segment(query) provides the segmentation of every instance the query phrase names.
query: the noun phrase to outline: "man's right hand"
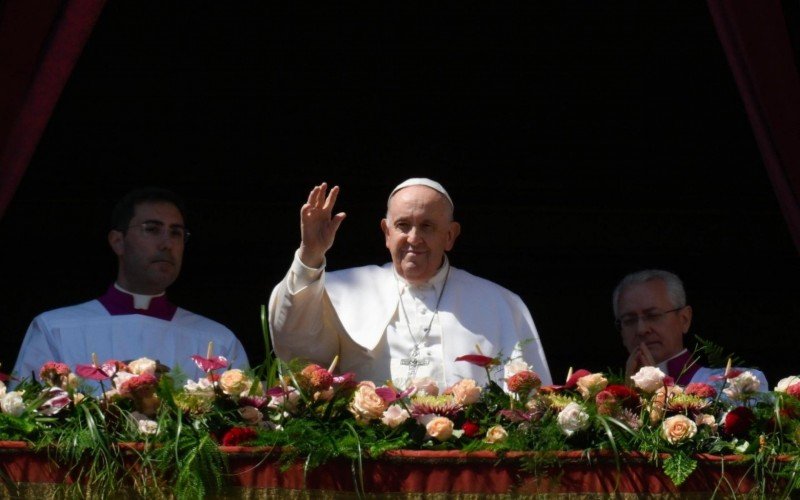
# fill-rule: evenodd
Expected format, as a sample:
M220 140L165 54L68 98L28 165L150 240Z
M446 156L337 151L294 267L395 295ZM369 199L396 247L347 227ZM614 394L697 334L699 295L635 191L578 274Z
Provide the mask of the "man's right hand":
M302 239L299 252L299 257L303 264L312 268L320 268L324 262L325 253L332 247L337 230L346 216L344 211L332 216L333 207L339 192L339 186L334 186L326 196L328 184L324 183L314 187L309 194L308 201L301 207L301 235Z
M640 343L630 355L626 362L626 369L625 371L626 381L630 383L630 377L635 374L644 366L655 366L656 364L652 355L645 343Z

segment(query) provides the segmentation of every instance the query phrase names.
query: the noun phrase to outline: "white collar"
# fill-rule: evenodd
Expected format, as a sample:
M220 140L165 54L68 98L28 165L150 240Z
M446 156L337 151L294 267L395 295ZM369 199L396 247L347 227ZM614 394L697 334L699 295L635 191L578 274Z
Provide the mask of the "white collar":
M149 309L149 306L152 299L158 297L163 296L166 292L161 292L160 294L152 295L139 294L133 293L125 289L115 282L114 287L118 290L122 292L132 296L134 300L134 308L136 309L145 310Z

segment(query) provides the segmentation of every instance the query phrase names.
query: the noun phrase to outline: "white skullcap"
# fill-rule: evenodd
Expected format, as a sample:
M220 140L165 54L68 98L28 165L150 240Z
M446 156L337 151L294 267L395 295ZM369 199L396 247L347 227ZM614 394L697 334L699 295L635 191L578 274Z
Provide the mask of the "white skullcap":
M393 197L395 193L404 188L419 185L429 187L444 195L450 203L453 208L454 204L450 196L445 189L439 182L426 178L409 178L398 185L393 189L389 196L389 200Z

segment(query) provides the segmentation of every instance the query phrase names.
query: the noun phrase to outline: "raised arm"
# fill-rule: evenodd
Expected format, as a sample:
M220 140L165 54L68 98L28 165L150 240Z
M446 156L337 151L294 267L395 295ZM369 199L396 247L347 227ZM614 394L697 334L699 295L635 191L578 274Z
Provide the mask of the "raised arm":
M298 255L303 264L312 268L320 268L324 262L325 253L332 247L337 230L346 216L344 212L333 215L333 208L339 193L339 187L335 186L327 193L328 184L324 182L314 187L309 194L307 202L301 207L301 235L302 239Z

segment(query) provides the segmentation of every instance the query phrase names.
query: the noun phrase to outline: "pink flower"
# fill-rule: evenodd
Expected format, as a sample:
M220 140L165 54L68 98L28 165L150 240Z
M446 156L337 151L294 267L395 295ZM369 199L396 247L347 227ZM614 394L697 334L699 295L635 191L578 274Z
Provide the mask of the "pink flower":
M58 362L50 361L45 363L44 363L40 370L40 378L46 385L55 386L62 386L71 372L69 366L64 363Z
M228 367L228 363L227 359L223 356L219 356L203 357L198 355L194 355L190 358L195 361L196 365L205 372L208 372L214 370L226 368Z
M455 402L460 405L470 405L476 403L480 399L481 391L482 390L473 379L462 379L445 391L445 394L452 394Z
M787 394L793 397L800 399L800 383L795 383L797 384L790 385L786 390L786 394Z
M716 397L717 393L714 387L708 384L700 382L692 382L687 385L685 389L685 394L691 395L703 398L712 398Z
M110 378L110 374L106 373L101 367L91 365L78 364L76 367L76 374L80 377L98 381L105 380Z
M145 396L152 394L158 381L153 374L142 374L130 378L123 382L119 388L119 392L121 395L138 397Z

